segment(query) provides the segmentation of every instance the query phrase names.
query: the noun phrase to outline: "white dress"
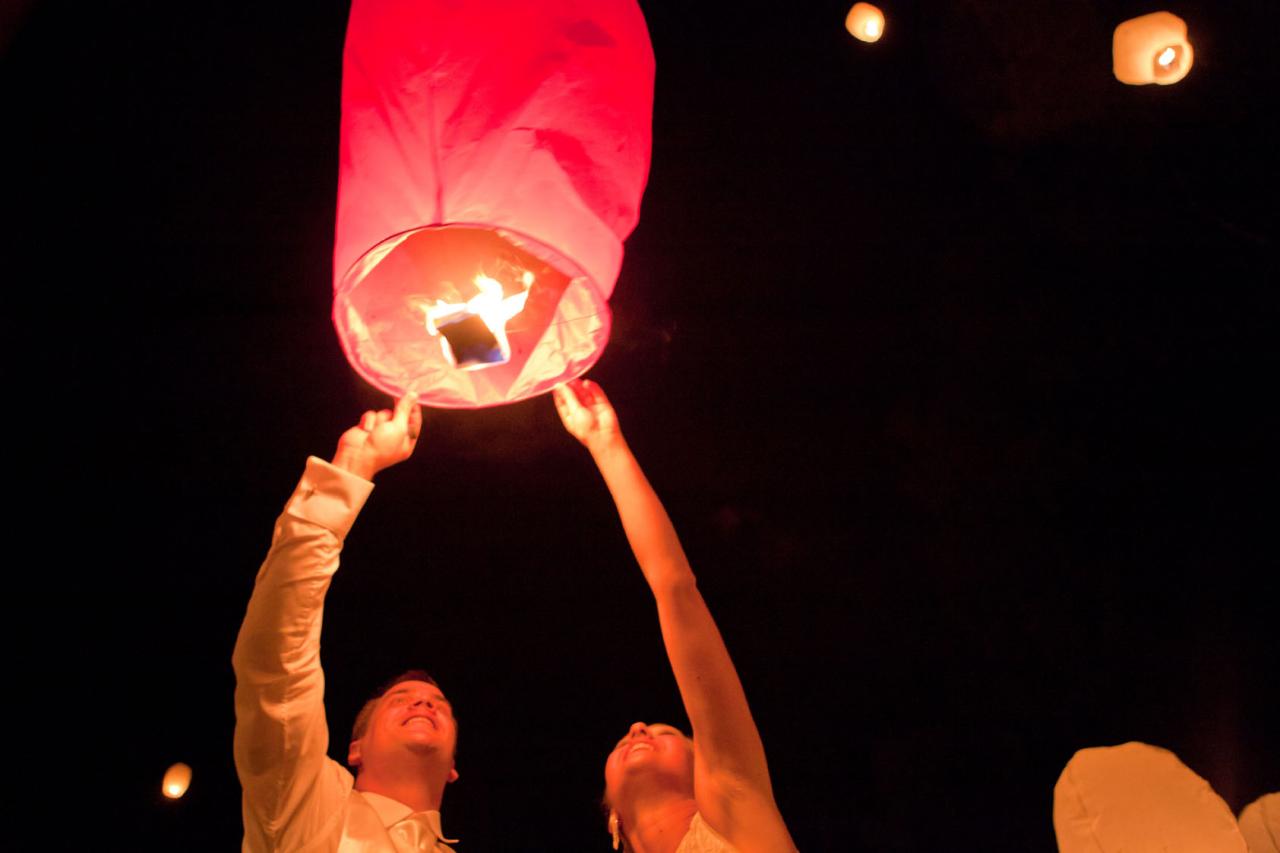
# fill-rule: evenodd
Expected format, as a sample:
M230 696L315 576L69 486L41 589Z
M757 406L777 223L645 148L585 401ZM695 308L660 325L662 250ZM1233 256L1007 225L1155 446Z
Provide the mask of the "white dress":
M695 813L691 822L689 830L677 848L676 853L737 853L737 849L714 830L702 819L700 813Z

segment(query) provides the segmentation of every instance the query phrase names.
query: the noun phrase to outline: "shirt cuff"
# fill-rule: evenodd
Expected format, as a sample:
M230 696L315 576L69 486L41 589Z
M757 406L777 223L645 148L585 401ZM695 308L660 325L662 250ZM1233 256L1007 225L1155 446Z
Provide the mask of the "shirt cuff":
M312 455L307 461L306 468L301 480L285 507L286 513L326 528L343 540L373 489L373 483Z

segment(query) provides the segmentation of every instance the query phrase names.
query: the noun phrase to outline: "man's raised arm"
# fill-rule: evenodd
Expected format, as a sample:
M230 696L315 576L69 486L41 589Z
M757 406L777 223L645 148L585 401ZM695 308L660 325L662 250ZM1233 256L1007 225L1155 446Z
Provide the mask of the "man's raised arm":
M323 600L338 562L344 538L373 488L372 477L379 471L411 456L421 430L421 412L412 394L398 401L394 411L366 412L358 425L343 433L332 463L310 457L305 473L275 525L271 548L259 571L232 658L236 678L234 758L244 793L245 850L295 849L331 829L335 821L342 821L352 778L347 770L327 758L328 731L323 704L324 682L319 655Z

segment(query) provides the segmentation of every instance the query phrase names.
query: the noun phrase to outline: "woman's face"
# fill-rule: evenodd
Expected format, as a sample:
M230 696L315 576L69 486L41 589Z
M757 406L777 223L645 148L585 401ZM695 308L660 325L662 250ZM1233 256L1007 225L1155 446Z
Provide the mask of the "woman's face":
M606 801L616 804L638 785L653 785L677 789L693 796L694 751L692 741L679 730L669 725L638 722L632 725L627 733L616 745L607 760L605 769Z

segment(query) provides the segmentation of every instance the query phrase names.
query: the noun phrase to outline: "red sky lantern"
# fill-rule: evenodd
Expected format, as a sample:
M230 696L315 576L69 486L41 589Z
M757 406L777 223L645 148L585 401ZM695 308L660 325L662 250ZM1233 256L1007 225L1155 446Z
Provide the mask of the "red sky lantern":
M635 0L461 3L444 0L353 0L345 45L334 279L334 322L348 360L365 379L392 396L413 389L424 404L441 407L479 407L523 400L585 372L599 357L610 335L609 299L620 270L624 241L636 224L650 160L654 62L646 25Z

